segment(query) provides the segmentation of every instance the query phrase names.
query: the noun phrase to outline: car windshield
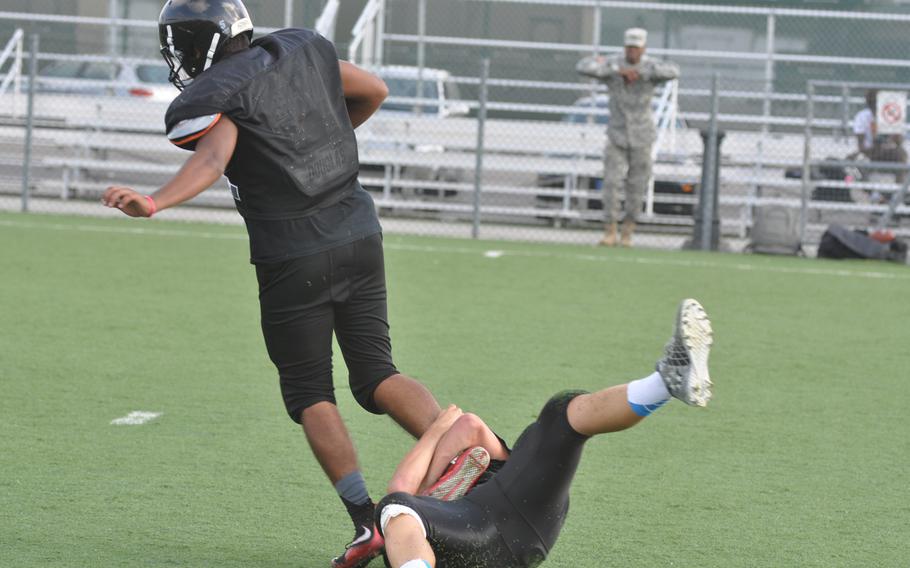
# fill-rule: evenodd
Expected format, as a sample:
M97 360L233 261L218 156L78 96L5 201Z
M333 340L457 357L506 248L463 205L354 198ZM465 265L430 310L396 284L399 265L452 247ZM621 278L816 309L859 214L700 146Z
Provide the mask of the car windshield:
M166 66L160 65L139 65L136 69L136 73L140 81L145 83L168 84L169 70Z
M460 90L459 89L458 84L453 81L449 79L444 82L444 87L447 101L456 101L461 100Z
M85 79L100 80L110 80L116 77L116 65L108 63L92 62L86 64L80 76Z
M83 64L82 62L64 61L58 61L47 65L41 69L40 76L62 78L73 78L77 77Z
M388 87L390 98L417 98L417 78L383 77ZM438 105L423 103L425 104L418 105L408 102L385 102L381 108L386 110L415 112L418 106L423 112L438 113ZM436 81L428 77L423 80L421 98L436 100L438 99L438 91Z

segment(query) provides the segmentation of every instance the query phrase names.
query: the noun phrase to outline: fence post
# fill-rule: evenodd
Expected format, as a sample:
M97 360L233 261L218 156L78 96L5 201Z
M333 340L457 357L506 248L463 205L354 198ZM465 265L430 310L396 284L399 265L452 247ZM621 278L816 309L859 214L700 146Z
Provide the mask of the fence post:
M601 0L597 0L593 8L594 12L594 16L592 19L592 55L596 57L599 53L599 49L601 40L602 28L602 11ZM598 81L590 81L591 87L590 93L592 110L596 109L596 100ZM596 118L594 114L589 114L586 121L590 124L594 124Z
M720 225L718 205L719 199L719 184L720 146L725 133L718 131L719 98L718 87L718 76L716 72L712 79L712 105L711 116L708 131L701 131L704 147L704 152L701 183L699 194L699 200L692 240L692 249L717 250L720 238Z
M110 20L110 27L108 31L108 42L109 54L113 62L118 54L119 27L116 22L120 15L119 12L119 0L109 0L108 5L108 16Z
M15 72L13 81L12 108L12 117L19 117L19 98L22 88L22 71L24 34L20 27L17 31L20 35L18 42L16 43L14 61L7 73Z
M849 139L852 133L852 129L851 118L849 114L850 94L849 84L845 83L842 86L842 125L839 134L840 137Z
M419 0L418 9L418 29L417 64L418 70L416 96L419 100L424 98L424 80L425 58L425 46L427 7L426 0ZM423 109L423 105L422 101L417 104L417 114L421 116Z
M490 65L490 58L483 58L481 68L479 103L477 137L475 172L473 203L473 215L472 238L476 239L479 238L480 223L480 202L483 173L484 133L487 110L487 93Z
M761 134L757 147L757 154L753 168L753 178L759 180L764 167L769 133L769 123L772 112L772 101L774 82L776 38L776 12L772 9L767 17L766 28L766 53L764 84L764 98L762 108L762 117ZM742 225L740 229L740 236L744 238L748 227L752 225L753 219L753 210L756 200L762 197L761 185L757 181L750 187L750 203L742 209Z
M385 30L385 20L387 8L386 0L380 0L381 2L376 18L376 32L375 65L384 65L384 52Z
M30 172L32 152L32 142L34 123L34 101L36 88L37 66L37 62L39 43L39 37L36 33L31 36L31 47L27 105L25 144L23 162L23 170L21 200L21 212L28 212L29 206L30 176Z
M289 28L293 27L293 0L285 0L284 15L284 27Z
M908 186L910 186L910 172L904 171L905 178L901 185L901 189L898 191L892 194L887 211L880 219L878 225L878 229L885 229L891 223L897 207L901 205L904 201L908 192Z
M811 177L811 150L812 124L814 120L814 105L815 87L814 82L810 80L807 87L807 99L806 118L804 134L805 138L804 143L804 149L801 194L800 213L800 242L805 242L808 219L808 202L811 191L812 182Z

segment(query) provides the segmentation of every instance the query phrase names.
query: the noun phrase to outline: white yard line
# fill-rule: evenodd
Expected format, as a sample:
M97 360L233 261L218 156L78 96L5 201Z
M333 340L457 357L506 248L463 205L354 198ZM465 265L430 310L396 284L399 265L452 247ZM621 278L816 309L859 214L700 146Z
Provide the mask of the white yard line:
M140 411L131 411L128 415L115 419L110 422L111 425L143 425L159 417L164 413L160 412Z
M546 258L611 263L620 263L714 269L729 269L748 272L758 272L875 279L910 280L910 270L906 274L869 270L853 270L826 268L771 266L761 263L738 262L733 264L703 260L697 260L589 254L565 252L506 250L483 251L473 248L458 246L439 246L398 244L386 242L383 247L387 250L439 254L456 254L479 255L494 258L509 257ZM223 240L247 240L246 233L213 232L145 227L128 228L81 224L43 223L0 219L0 227L6 227L43 230L74 231L115 234L144 235L168 237L184 237Z
M43 229L63 231L91 232L113 234L144 235L175 237L192 237L206 239L229 240L247 240L247 235L243 233L236 234L215 232L207 232L188 230L169 229L149 227L115 227L95 225L77 225L57 223L43 223L23 222L8 220L0 220L0 227L7 227L31 229Z

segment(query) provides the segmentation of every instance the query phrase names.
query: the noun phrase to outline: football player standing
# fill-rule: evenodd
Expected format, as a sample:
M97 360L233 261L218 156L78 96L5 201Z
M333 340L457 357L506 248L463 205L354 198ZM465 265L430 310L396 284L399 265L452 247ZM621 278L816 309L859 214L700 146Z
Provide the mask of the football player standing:
M315 456L339 494L355 525L355 538L332 564L336 568L360 568L380 553L383 543L373 524L374 511L350 436L336 407L332 378L332 334L337 337L349 374L350 387L357 402L369 412L389 415L415 438L424 434L441 410L434 397L421 383L400 373L392 361L381 229L373 200L358 182L359 161L354 130L376 111L389 92L380 78L339 59L332 43L314 31L288 28L252 41L253 24L241 0L169 0L158 18L161 52L171 69L171 80L182 92L168 108L165 121L168 140L193 153L170 181L149 196L121 186L108 187L101 201L133 217L148 217L193 198L225 175L229 180L236 207L245 222L259 286L262 329L268 353L278 371L282 396L290 418L301 424Z

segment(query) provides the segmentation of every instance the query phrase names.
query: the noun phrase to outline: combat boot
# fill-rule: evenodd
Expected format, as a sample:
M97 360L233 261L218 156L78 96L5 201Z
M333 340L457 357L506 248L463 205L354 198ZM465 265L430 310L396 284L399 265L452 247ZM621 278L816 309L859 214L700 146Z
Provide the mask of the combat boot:
M617 223L613 222L606 225L605 227L604 234L598 244L602 246L616 246L617 242Z
M636 226L635 222L627 219L623 222L622 226L621 235L621 246L626 247L631 247L631 240Z

